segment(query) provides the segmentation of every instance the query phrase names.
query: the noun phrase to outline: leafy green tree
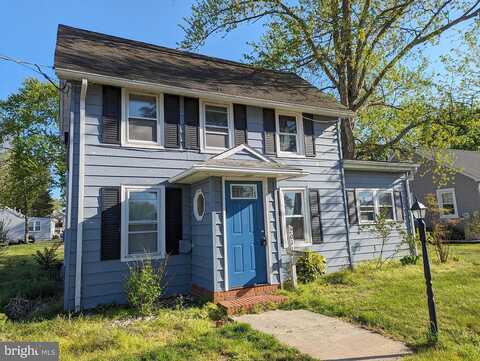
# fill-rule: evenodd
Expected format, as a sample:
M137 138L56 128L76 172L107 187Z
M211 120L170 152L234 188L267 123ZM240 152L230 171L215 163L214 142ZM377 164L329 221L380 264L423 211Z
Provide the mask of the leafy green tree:
M436 42L441 34L476 17L480 14L480 2L476 0L335 0L328 1L308 0L287 1L276 0L198 0L192 7L192 14L186 18L185 38L180 46L191 49L200 46L213 34L230 32L242 24L262 21L267 29L259 41L252 43L253 51L246 59L263 66L293 71L311 80L324 90L329 90L349 109L355 114L369 105L373 98L380 93L382 82L403 64L421 63L422 53L427 46ZM354 127L357 120L353 117L342 121L343 151L346 158L353 158L355 154Z
M49 83L43 83L36 79L30 78L25 80L18 92L9 96L6 100L0 102L0 144L6 141L10 142L10 149L1 161L2 174L0 178L0 204L10 207L19 209L25 216L25 240L28 240L28 219L40 209L39 203L41 199L48 200L44 194L54 186L63 186L65 166L64 161L64 147L58 133L57 121L59 101L57 88ZM42 207L49 208L48 203Z

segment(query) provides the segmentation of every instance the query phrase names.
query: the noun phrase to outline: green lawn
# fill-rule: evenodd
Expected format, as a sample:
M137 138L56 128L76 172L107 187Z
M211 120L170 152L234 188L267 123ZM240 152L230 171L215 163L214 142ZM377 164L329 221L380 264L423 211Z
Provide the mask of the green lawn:
M327 315L341 317L402 341L417 350L417 354L409 359L414 360L480 360L480 244L475 245L459 245L451 246L451 260L446 264L433 263L432 267L434 291L436 298L438 319L440 331L440 343L436 346L430 346L427 337L428 319L423 272L421 262L416 266L402 266L396 262L379 271L368 265L359 266L354 272L347 271L330 275L318 282L300 286L296 291L282 291L290 296L290 303L285 307L296 308L304 308ZM437 259L432 251L431 258Z
M285 308L304 308L328 315L340 317L358 323L407 343L418 351L411 360L480 360L480 245L453 245L451 262L441 265L434 263L432 267L441 335L438 346L432 346L428 343L427 332L428 318L423 275L421 265L405 267L396 262L379 271L368 265L358 266L354 273L347 271L329 275L322 280L308 285L303 285L294 291L281 291L291 297ZM60 341L61 360L307 360L311 360L295 350L282 346L271 337L257 332L244 325L231 323L217 327L212 315L217 314L216 307L210 304L159 310L150 318L140 319L129 309L120 307L108 308L79 316L51 312L61 306L61 295L54 296L46 295L53 307L45 316L29 321L0 323L0 340ZM11 246L6 259L0 260L0 313L7 298L20 283L29 288L42 274L32 258L33 252L44 245Z
M219 314L215 305L207 304L184 308L179 305L176 309L160 309L151 317L143 320L126 308L118 307L99 310L93 313L76 316L61 313L53 316L51 309L45 317L39 317L35 320L22 322L0 321L0 340L55 341L60 343L61 360L73 360L77 361L90 360L209 360L265 360L300 361L313 360L291 348L285 347L269 336L255 331L247 326L231 323L217 327L212 314ZM11 246L6 258L0 261L0 313L7 297L13 294L12 287L23 292L19 283L28 289L40 276L41 272L33 260L32 254L44 245L35 245ZM49 296L49 300L57 310L62 301L60 295L56 299Z

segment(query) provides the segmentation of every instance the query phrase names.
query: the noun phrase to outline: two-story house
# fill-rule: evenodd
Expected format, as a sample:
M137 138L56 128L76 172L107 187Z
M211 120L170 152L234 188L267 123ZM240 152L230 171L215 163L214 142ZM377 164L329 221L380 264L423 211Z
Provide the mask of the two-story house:
M61 127L69 141L68 194L65 240L65 308L70 309L90 308L100 304L126 302L124 284L130 262L148 257L161 262L167 255L166 294L191 293L217 299L256 291L270 292L289 279L290 245L296 250L310 249L326 257L329 271L340 269L378 256L380 239L361 226L372 224L381 210L408 232L413 230L408 210L410 203L407 180L415 168L412 164L351 161L342 161L340 119L352 115L345 107L293 73L261 69L252 66L64 26L59 26L54 67L61 82ZM385 249L385 255L398 250L404 253L408 247L401 244L400 234L395 231Z

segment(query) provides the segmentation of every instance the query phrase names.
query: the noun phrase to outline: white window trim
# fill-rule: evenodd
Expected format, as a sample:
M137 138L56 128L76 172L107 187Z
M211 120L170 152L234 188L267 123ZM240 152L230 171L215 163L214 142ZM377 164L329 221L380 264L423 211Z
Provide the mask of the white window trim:
M299 248L312 245L310 214L310 206L307 200L307 188L287 187L279 188L280 200L281 218L282 216L281 224L281 228L283 239L289 242L288 239L286 225L286 217L284 197L284 192L296 191L302 193L302 207L304 211L304 233L305 240L302 242L294 242L293 248Z
M257 191L257 185L253 183L243 183L233 184L234 183L230 184L230 198L234 200L243 200L241 199L250 200L254 200L258 198ZM253 186L254 194L254 196L252 197L234 197L233 194L233 187L235 186Z
M131 146L145 148L163 149L164 121L164 105L163 94L138 91L122 88L122 137L121 146ZM129 118L129 94L151 96L156 98L157 122L156 126L157 134L157 142L135 140L129 139L129 126L128 122Z
M437 199L438 207L442 209L444 208L443 205L442 195L445 194L451 193L452 194L454 209L454 214L446 215L445 215L441 213L440 216L441 219L452 219L459 218L458 211L458 207L456 197L455 188L445 188L441 189L437 189L436 193L437 195Z
M41 232L41 222L38 220L32 220L34 221L29 221L28 227L29 229L29 233L32 233ZM32 224L33 222L33 230L30 230L30 224ZM36 225L38 225L38 230L36 226Z
M234 147L234 131L233 108L233 103L221 103L209 101L204 99L200 99L200 126L199 130L200 148L201 152L206 153L218 153L223 152L233 147ZM205 111L207 105L212 106L223 107L227 108L228 135L229 147L212 147L206 145L206 122Z
M203 219L205 214L206 206L206 199L202 190L201 189L197 189L195 192L193 199L193 210L195 218L198 222L201 222ZM201 215L198 213L197 206L198 197L201 195L202 195L204 200L204 209L202 214Z
M396 208L395 204L394 191L392 188L385 189L377 188L356 188L355 190L357 214L358 214L358 222L360 225L367 224L375 224L377 220L371 221L362 221L361 219L360 206L360 202L358 194L360 192L373 192L374 204L374 214L376 218L380 213L379 209L380 209L378 194L380 192L386 192L390 193L391 199L392 201L393 219L386 221L391 222L396 222L397 220Z
M141 186L121 185L121 225L122 223L121 232L121 261L123 262L144 260L145 259L161 259L165 258L165 186ZM158 252L154 253L138 255L128 255L128 210L127 193L129 190L142 191L153 191L157 192L159 199L157 221L158 221L157 238L158 244L157 246Z
M278 157L283 157L304 158L305 156L303 136L304 136L302 114L275 110L276 132L275 136L276 138L276 149ZM296 140L297 138L297 152L291 152L281 151L280 142L280 136L279 117L282 116L286 116L295 117L296 121L297 129Z

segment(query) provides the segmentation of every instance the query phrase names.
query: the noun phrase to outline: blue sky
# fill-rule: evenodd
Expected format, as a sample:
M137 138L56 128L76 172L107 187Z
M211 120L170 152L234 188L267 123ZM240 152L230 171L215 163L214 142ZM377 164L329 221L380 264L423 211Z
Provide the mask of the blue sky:
M182 22L182 18L190 14L190 8L194 0L137 0L133 1L119 0L80 0L76 1L60 0L2 0L0 7L1 18L0 27L0 54L43 65L52 65L57 27L59 23L170 47L175 47L184 35L179 26ZM251 26L242 28L230 34L225 38L218 36L210 39L200 51L205 54L233 60L241 60L244 53L248 51L247 41L256 40L263 30L260 24ZM32 71L13 63L0 61L0 99L4 99L11 93L16 91L26 77L36 75ZM451 39L445 37L439 46L429 51L432 60L449 49ZM53 70L47 71L50 75L54 75ZM59 194L55 191L55 197Z

